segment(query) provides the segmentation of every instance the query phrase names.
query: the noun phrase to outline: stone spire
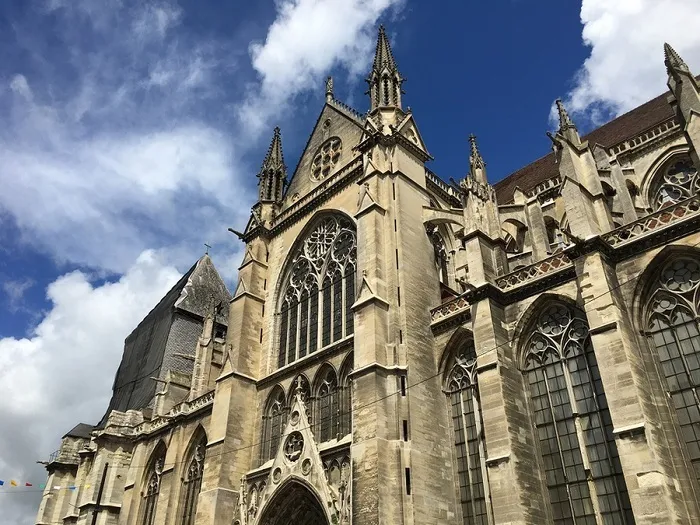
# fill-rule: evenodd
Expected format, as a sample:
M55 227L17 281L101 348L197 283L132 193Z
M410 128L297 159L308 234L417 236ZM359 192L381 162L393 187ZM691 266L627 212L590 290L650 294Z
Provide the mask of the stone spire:
M668 43L664 43L664 62L669 76L671 76L678 72L678 71L689 72L689 69L687 65L680 56Z
M404 80L401 76L396 65L384 27L380 25L372 70L367 80L369 87L371 110L374 110L380 107L390 107L401 108L401 86Z
M259 180L259 202L281 202L283 190L286 183L286 169L283 156L280 129L276 127L269 147L258 176Z
M485 163L478 149L475 135L471 134L469 137L470 147L470 155L469 159L470 163L470 175L478 182L482 184L487 184L486 172L485 167Z
M559 125L558 134L565 138L576 145L580 145L581 141L576 127L571 119L562 102L561 99L557 99L556 103L559 121Z

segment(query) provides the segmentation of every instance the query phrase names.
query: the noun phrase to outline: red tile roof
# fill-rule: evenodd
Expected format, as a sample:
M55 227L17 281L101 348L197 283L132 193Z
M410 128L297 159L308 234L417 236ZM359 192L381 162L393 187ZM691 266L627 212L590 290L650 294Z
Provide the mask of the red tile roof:
M586 135L582 140L587 140L592 144L599 144L605 147L609 147L631 138L653 127L674 116L674 112L666 100L670 92L667 92L624 114ZM548 179L558 176L558 167L554 159L555 154L551 153L522 168L495 184L495 188L499 204L511 203L516 186L525 192L531 190L540 183Z

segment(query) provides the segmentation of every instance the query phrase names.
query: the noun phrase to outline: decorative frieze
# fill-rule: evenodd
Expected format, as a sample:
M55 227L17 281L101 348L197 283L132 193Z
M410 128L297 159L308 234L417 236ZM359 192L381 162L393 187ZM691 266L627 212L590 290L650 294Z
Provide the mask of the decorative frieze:
M548 258L517 270L497 279L496 284L501 290L508 290L523 284L552 274L571 267L572 263L569 257L566 253L560 252Z

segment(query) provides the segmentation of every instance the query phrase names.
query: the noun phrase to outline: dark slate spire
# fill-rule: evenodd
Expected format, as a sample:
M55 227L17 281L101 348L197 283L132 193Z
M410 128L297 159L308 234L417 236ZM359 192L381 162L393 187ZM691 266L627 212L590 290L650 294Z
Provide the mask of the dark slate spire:
M680 56L668 43L664 43L664 62L666 66L668 74L671 75L678 71L689 72L689 69L687 65Z
M259 175L259 201L263 202L267 201L280 202L282 197L283 190L286 183L286 169L284 162L280 130L277 126L274 130L273 137L264 160Z
M401 108L401 86L404 80L401 76L396 65L384 27L380 25L378 36L374 60L372 70L367 80L370 88L369 93L371 106L371 110L381 107L394 107Z
M559 121L559 128L558 133L573 143L580 144L580 138L577 129L565 108L561 100L557 98L556 103Z
M487 184L485 165L485 163L478 149L475 135L471 134L469 137L470 147L470 155L469 159L470 165L470 175L478 182L482 184Z

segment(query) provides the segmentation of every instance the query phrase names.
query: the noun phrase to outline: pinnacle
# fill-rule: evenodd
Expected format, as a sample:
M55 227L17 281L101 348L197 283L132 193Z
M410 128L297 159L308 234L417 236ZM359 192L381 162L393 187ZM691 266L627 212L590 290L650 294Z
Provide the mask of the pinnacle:
M379 25L379 30L374 61L373 66L373 70L378 73L386 66L391 71L396 71L397 69L396 65L386 33L383 25Z
M470 146L470 164L475 167L485 168L485 163L478 149L476 138L475 134L470 134L469 138Z
M272 140L262 165L261 171L268 169L277 169L284 166L284 162L282 148L280 128L275 126Z
M557 98L555 102L557 107L559 120L559 131L561 132L570 129L577 130L573 122L567 112L561 100Z
M664 43L664 62L666 66L668 72L670 75L672 70L676 70L689 71L687 64L683 60L677 52L668 43Z

